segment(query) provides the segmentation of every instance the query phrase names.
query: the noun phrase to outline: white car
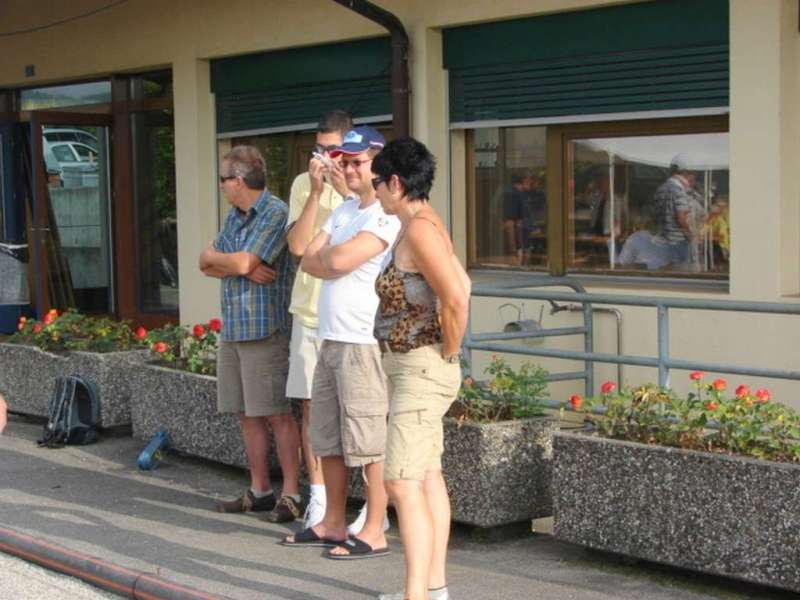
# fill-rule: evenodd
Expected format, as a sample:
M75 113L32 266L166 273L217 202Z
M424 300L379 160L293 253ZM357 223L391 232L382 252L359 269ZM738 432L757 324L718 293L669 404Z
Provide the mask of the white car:
M78 142L89 146L96 151L98 147L98 141L96 136L89 132L81 129L71 128L43 128L43 137L48 143L65 142Z
M75 142L57 142L47 144L61 167L78 167L80 171L93 171L97 170L97 161L98 153L96 149L86 144Z

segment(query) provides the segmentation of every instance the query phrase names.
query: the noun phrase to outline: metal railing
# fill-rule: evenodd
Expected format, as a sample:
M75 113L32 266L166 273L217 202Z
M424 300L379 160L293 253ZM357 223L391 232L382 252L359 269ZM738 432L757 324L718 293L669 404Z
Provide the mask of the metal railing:
M800 315L800 304L786 304L782 303L658 297L615 294L603 294L587 293L581 284L570 278L533 276L515 281L489 284L473 284L472 298L478 297L577 303L582 304L583 324L579 326L528 331L472 333L472 316L467 327L463 345L468 371L472 364L472 351L476 350L584 361L584 370L550 374L548 380L553 381L584 380L586 396L594 393L594 362L658 368L658 385L669 386L670 369L696 370L800 381L800 371L751 367L674 358L669 355L669 309L678 309L795 315ZM654 307L657 312L658 350L657 357L595 352L593 346L593 304L624 306ZM584 351L547 348L536 348L505 343L511 340L565 336L580 335L584 337ZM570 287L573 292L540 290L541 287Z

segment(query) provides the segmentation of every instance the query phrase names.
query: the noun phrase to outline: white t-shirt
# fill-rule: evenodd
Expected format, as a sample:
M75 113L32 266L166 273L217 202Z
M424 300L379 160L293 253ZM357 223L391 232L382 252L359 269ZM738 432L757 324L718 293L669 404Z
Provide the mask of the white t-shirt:
M336 246L348 241L363 231L368 231L387 243L386 249L347 274L337 278L323 281L318 304L319 326L320 339L365 344L377 344L373 334L374 320L379 302L374 286L385 256L390 251L401 225L397 217L386 215L378 201L362 209L358 198L349 197L334 210L322 229L331 236L330 244Z

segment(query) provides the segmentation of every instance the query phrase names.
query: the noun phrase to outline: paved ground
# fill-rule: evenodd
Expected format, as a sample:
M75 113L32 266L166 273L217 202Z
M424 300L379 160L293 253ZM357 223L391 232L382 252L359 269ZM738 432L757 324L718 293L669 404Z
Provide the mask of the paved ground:
M20 559L0 553L0 598L18 600L39 600L47 598L54 598L76 600L108 600L120 597L98 589L77 579L56 573L26 562Z
M34 442L41 426L13 419L0 441L0 525L127 567L155 573L176 582L237 600L266 598L326 600L374 598L378 592L399 589L402 581L402 551L394 529L389 543L395 552L389 558L343 563L327 560L313 549L286 549L275 543L293 528L268 524L255 516L225 515L211 511L213 499L239 490L247 484L243 471L172 455L166 464L152 473L140 473L134 464L142 444L128 437L110 437L93 446L50 450L37 448ZM646 563L637 563L557 541L548 535L521 533L500 541L483 539L467 528L454 528L449 565L449 580L454 599L463 600L632 600L789 599L795 595ZM14 559L0 561L0 598L41 598L49 596L35 591L27 597L12 586L25 583L51 585L65 589L57 598L105 598L63 576L53 576Z

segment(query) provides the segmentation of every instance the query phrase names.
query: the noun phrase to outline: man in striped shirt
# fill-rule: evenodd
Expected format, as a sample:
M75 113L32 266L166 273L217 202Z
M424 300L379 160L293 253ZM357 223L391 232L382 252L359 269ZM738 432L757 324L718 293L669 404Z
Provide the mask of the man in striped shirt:
M266 519L275 522L291 521L300 515L300 499L298 487L299 453L299 432L285 393L288 368L290 320L288 310L294 272L293 264L288 252L285 230L288 212L287 205L266 190L266 164L257 149L250 146L236 146L224 156L220 178L221 191L232 206L217 238L200 256L199 266L204 274L222 279L221 296L223 326L218 354L218 412L238 414L250 469L251 485L238 499L217 504L221 512L270 511ZM282 498L276 503L269 476L269 427L274 431L279 462L283 472Z

